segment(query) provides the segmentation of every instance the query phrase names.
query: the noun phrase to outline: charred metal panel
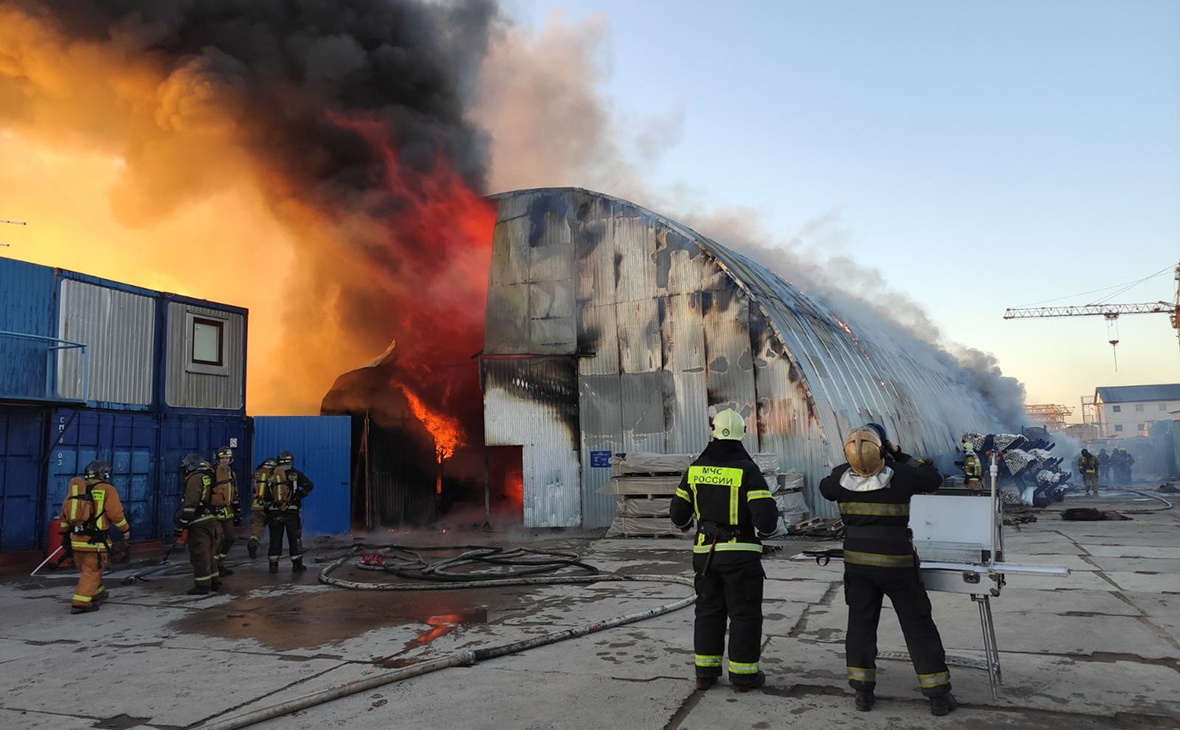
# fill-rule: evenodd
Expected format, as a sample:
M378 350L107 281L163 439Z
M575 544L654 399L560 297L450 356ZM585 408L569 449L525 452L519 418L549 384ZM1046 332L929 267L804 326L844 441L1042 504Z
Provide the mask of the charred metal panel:
M651 216L632 206L615 208L614 239L614 251L616 259L616 300L619 304L641 300L650 300L657 295L656 266L652 255L655 249L654 224Z
M621 380L618 374L600 374L588 372L595 359L581 359L579 363L579 412L581 433L582 503L582 527L607 527L613 519L616 499L613 495L600 494L599 490L607 484L611 475L611 470L593 462L592 453L605 451L612 454L625 451L622 437L622 399Z
M668 453L691 453L701 451L709 441L709 404L703 320L701 313L701 297L699 291L687 294L674 294L663 303L665 316L662 328L662 342L666 383L663 393L668 434Z
M577 368L574 357L545 357L521 359L488 359L483 362L483 378L485 398L485 438L487 446L521 446L523 463L523 518L525 527L568 527L581 525L581 500Z
M709 406L712 413L731 407L745 417L750 427L743 442L748 450L757 452L758 438L754 423L756 400L747 299L731 281L728 287L701 293L701 309L704 335L706 372Z

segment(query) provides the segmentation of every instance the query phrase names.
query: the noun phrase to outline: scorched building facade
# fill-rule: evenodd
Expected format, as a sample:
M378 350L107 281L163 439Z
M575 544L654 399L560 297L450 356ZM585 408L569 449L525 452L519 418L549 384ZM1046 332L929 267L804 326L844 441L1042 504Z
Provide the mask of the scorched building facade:
M525 526L596 527L610 524L615 497L599 493L610 477L609 454L632 451L692 454L708 442L710 414L729 406L744 414L750 427L745 443L750 452L778 452L783 470L795 469L806 475L807 501L813 514L832 515L831 507L815 493L820 478L842 460L842 440L851 428L870 420L883 423L907 449L949 462L963 430L991 430L997 425L988 404L944 355L931 347L889 337L887 331L862 331L855 316L840 314L762 266L681 225L628 202L577 188L524 190L498 196L481 368L487 446L520 461Z

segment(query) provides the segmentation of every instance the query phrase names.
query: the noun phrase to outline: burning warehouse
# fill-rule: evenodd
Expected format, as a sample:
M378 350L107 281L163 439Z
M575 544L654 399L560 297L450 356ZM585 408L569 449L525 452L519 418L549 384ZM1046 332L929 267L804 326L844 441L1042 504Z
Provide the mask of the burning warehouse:
M783 468L803 472L811 513L833 517L832 507L815 492L820 478L842 460L842 440L851 428L869 421L882 423L899 443L948 467L962 432L995 426L1002 419L972 376L949 355L862 308L838 314L830 304L753 261L677 223L624 200L575 188L522 190L492 197L498 204L488 291L485 346L481 358L485 441L491 454L493 491L504 481L523 481L523 519L526 527L603 526L610 524L615 498L599 491L610 478L609 455L622 452L695 453L708 443L710 413L729 406L745 415L751 427L744 442L750 452L779 453Z

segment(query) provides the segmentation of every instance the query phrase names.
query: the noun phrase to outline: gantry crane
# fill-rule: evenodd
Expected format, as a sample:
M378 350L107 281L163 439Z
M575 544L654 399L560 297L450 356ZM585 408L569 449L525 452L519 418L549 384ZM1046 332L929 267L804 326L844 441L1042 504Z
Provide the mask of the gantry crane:
M1129 304L1093 304L1081 306L1068 306L1025 308L1010 308L1005 310L1004 319L1042 318L1047 317L1102 316L1106 319L1108 328L1108 341L1115 353L1115 368L1117 372L1117 344L1119 343L1117 321L1120 316L1126 314L1169 314L1172 326L1176 331L1180 340L1180 262L1175 268L1176 296L1174 303L1161 301L1149 303Z

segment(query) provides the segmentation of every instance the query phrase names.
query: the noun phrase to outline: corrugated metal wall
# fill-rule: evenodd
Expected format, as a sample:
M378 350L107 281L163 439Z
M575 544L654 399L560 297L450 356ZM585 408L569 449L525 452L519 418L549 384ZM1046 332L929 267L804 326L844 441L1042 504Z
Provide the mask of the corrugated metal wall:
M176 408L189 408L239 410L243 407L245 388L245 317L237 313L180 302L168 302L165 362L165 382L164 397L167 405ZM186 314L195 314L225 321L223 332L226 364L221 373L198 372L209 368L193 368L189 366L192 343Z
M35 548L43 532L39 515L44 442L45 410L27 407L0 407L0 550L22 550Z
M161 536L157 518L157 467L158 419L155 414L113 411L59 409L51 414L49 437L53 447L49 452L47 484L43 514L47 521L59 513L69 480L81 474L87 464L96 459L108 462L112 467L112 483L117 489L135 539L148 539Z
M62 279L60 284L58 338L84 343L89 346L90 401L148 406L152 401L156 303L154 298L81 281ZM57 387L61 397L81 399L85 391L82 353L74 348L58 352Z
M0 330L44 337L55 337L52 314L54 310L54 275L52 269L0 257ZM47 391L48 382L47 371L50 361L48 343L8 337L0 335L0 398L43 398L51 396Z
M571 356L518 359L488 359L483 361L483 378L485 397L485 441L488 446L522 446L524 492L523 499L523 518L525 527L575 527L582 524L582 489L579 471L577 364Z
M708 418L720 408L733 407L748 417L747 449L779 452L783 470L798 469L806 475L812 513L834 515L831 505L817 496L818 480L842 460L841 440L851 427L872 420L883 422L897 441L921 455L949 457L962 430L995 428L986 405L931 346L891 336L888 324L837 319L835 312L773 273L682 226L624 201L578 189L547 189L500 195L489 284L485 353L495 355L577 354L578 432L573 438L583 486L578 492L531 491L526 447L525 511L543 506L571 518L579 500L584 526L607 525L614 501L597 494L609 471L592 465L592 452L640 450L688 453L700 451L708 441ZM500 365L485 382L485 422L489 444L550 443L547 460L564 459L562 403L534 382L537 375L516 365ZM575 292L576 335L572 343L567 329L569 292Z
M303 528L305 534L332 534L347 533L351 527L350 509L351 505L350 476L351 420L350 416L289 416L285 417L254 417L253 448L259 462L267 456L274 456L283 450L291 451L294 456L296 468L304 472L314 484L314 489L303 505Z

